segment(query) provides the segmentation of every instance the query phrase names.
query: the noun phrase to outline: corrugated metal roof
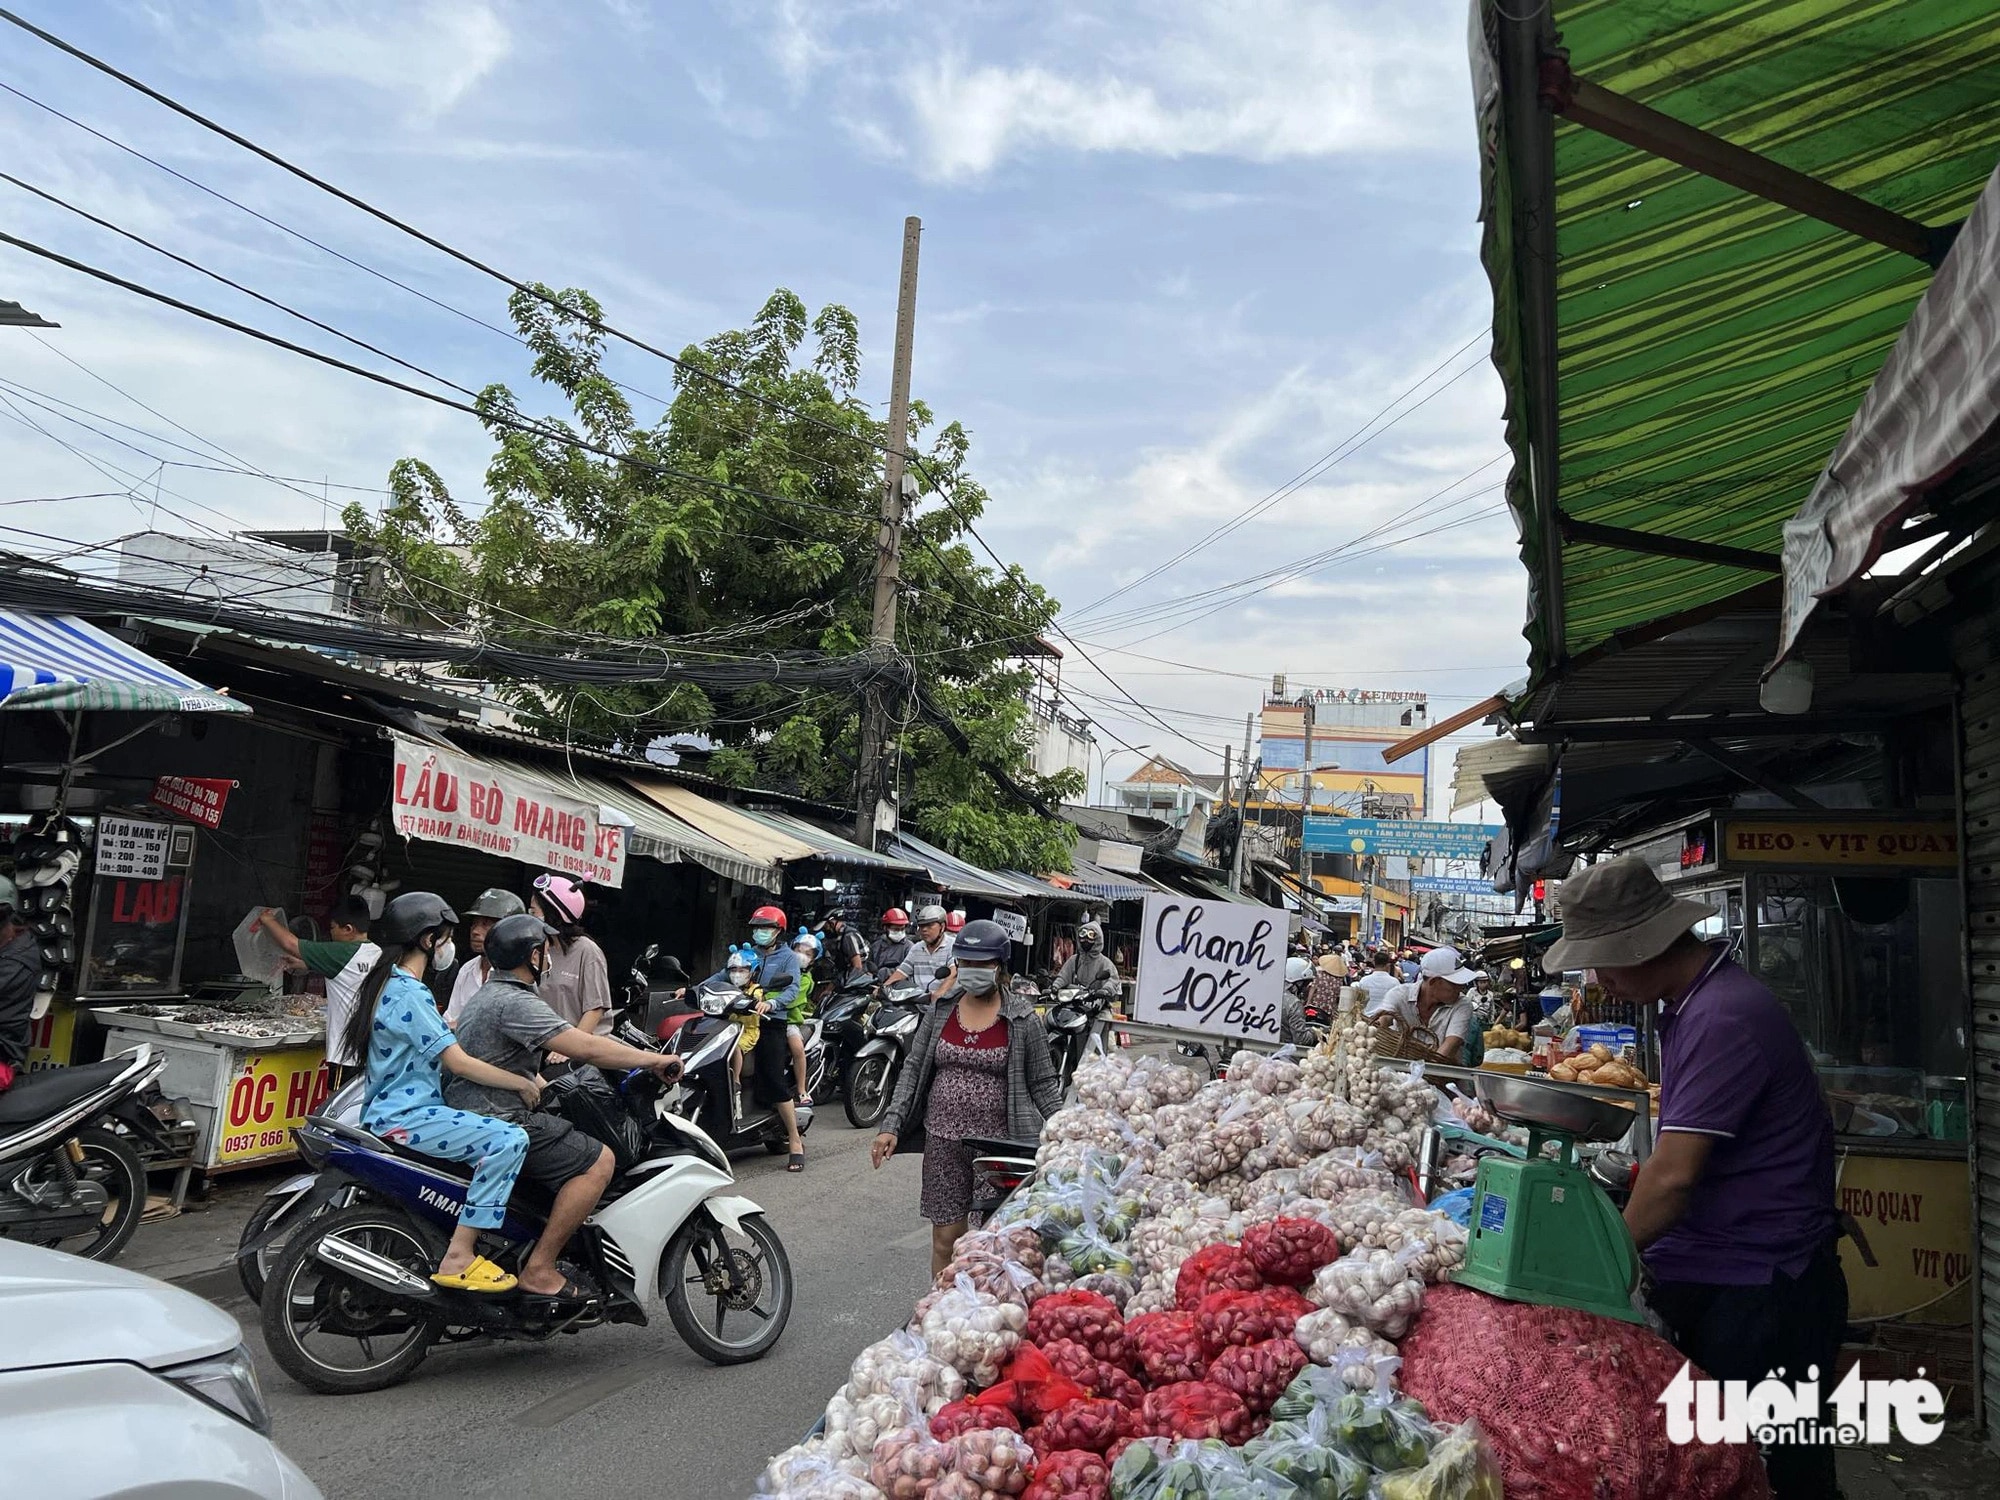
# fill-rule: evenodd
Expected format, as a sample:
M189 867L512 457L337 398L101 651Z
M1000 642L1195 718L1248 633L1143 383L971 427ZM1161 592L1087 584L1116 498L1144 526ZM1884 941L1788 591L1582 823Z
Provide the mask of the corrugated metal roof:
M891 851L923 867L939 885L952 892L979 896L989 900L1012 903L1037 895L1002 873L985 871L909 833L899 832L888 841Z
M734 808L733 810L791 836L811 847L814 857L830 863L880 867L920 874L924 872L921 866L906 861L877 854L790 814L774 808Z

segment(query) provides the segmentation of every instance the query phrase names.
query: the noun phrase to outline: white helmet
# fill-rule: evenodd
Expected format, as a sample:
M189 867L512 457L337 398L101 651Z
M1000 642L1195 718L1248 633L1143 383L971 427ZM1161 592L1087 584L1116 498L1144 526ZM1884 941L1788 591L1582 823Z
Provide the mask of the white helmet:
M1311 962L1302 956L1295 955L1288 958L1286 963L1285 980L1287 984L1297 983L1310 978L1313 972Z
M919 927L932 923L943 924L947 919L947 914L942 906L935 904L926 904L915 913L915 922Z
M816 935L808 931L802 931L793 938L791 945L794 950L804 951L816 957L820 951L820 942Z

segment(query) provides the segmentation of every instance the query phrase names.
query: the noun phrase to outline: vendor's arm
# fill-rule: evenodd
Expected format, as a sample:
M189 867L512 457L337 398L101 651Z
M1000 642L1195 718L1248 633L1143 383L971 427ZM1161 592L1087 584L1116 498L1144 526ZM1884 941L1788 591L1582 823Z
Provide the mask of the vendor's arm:
M272 908L264 908L258 915L257 922L287 957L296 960L302 958L300 940L280 918L278 911Z
M1623 1216L1637 1246L1643 1250L1679 1223L1704 1172L1716 1137L1685 1131L1662 1132L1651 1155L1639 1171Z

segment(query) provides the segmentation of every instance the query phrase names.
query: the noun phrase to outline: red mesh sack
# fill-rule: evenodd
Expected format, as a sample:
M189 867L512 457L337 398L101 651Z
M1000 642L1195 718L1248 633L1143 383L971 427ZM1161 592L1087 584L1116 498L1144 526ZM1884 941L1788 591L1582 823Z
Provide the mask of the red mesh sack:
M1144 1387L1123 1368L1097 1358L1083 1345L1068 1339L1055 1339L1039 1347L1057 1373L1074 1382L1090 1395L1106 1397L1136 1406L1143 1397Z
M1241 1247L1219 1244L1206 1246L1190 1255L1176 1272L1175 1291L1176 1307L1182 1311L1194 1311L1205 1296L1221 1290L1253 1291L1265 1284L1261 1275Z
M1126 1324L1127 1341L1136 1367L1149 1383L1156 1386L1203 1378L1206 1366L1196 1315L1191 1312L1165 1311L1142 1314Z
M1446 1283L1429 1289L1423 1310L1399 1344L1401 1386L1441 1425L1477 1419L1501 1471L1507 1500L1768 1500L1771 1493L1761 1457L1754 1445L1671 1444L1657 1399L1685 1362L1682 1355L1645 1327L1568 1308L1514 1303Z
M1341 1256L1339 1240L1330 1228L1312 1219L1281 1218L1251 1227L1245 1233L1241 1249L1265 1282L1302 1288L1311 1282L1316 1270Z
M1203 1381L1174 1383L1147 1393L1142 1408L1139 1423L1147 1434L1173 1438L1193 1439L1218 1438L1231 1445L1241 1445L1254 1433L1253 1416L1239 1395Z
M1135 1430L1135 1414L1121 1403L1105 1398L1086 1398L1069 1404L1053 1412L1028 1434L1030 1444L1039 1455L1070 1449L1103 1452L1120 1438L1133 1435Z
M1257 1291L1218 1291L1203 1297L1195 1313L1204 1351L1211 1360L1225 1348L1261 1342L1276 1337L1292 1337L1298 1319L1315 1309L1303 1296L1289 1288L1267 1288Z
M1209 1365L1206 1380L1240 1396L1253 1415L1263 1416L1307 1362L1307 1357L1294 1338L1282 1337L1223 1349Z
M1123 1321L1115 1303L1099 1293L1084 1291L1064 1291L1043 1296L1029 1309L1024 1336L1029 1341L1042 1346L1057 1339L1070 1339L1088 1348L1096 1358L1123 1365L1127 1357L1123 1333Z
M940 1441L947 1440L967 1431L983 1429L1004 1428L1017 1431L1021 1430L1018 1418L1009 1406L996 1401L982 1401L977 1398L961 1398L947 1404L930 1418L929 1426L932 1436Z
M1105 1456L1096 1452L1077 1450L1063 1450L1044 1454L1038 1462L1035 1478L1023 1496L1023 1500L1110 1500L1110 1464Z
M1003 1380L971 1400L983 1404L1002 1404L1026 1421L1033 1422L1070 1401L1083 1398L1087 1393L1073 1381L1057 1372L1038 1345L1025 1342L1018 1346L1014 1355L1002 1372Z

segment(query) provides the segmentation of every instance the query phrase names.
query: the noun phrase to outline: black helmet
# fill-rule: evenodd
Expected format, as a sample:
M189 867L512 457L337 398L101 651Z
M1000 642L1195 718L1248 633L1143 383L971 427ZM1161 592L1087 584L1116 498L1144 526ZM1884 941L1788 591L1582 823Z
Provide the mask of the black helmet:
M372 924L371 936L383 944L410 945L423 933L445 926L455 926L459 919L457 914L438 894L422 891L400 893L387 903L380 919Z
M522 898L510 891L500 888L489 888L481 893L467 909L465 916L501 919L525 913L526 905Z
M1006 963L1011 955L1011 940L1004 928L994 921L982 919L969 922L955 938L952 950L953 960Z
M500 970L510 970L526 964L534 948L547 942L556 931L539 918L523 913L502 917L486 935L483 953L491 967Z

